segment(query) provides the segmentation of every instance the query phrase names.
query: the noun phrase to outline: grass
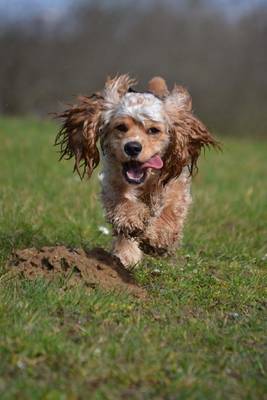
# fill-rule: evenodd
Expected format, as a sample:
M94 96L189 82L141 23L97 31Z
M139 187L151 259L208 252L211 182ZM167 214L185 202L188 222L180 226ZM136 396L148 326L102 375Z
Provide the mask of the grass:
M267 392L266 365L266 296L267 229L266 172L267 141L224 139L224 153L207 152L200 164L200 171L193 184L194 201L186 228L183 246L175 259L146 259L135 271L136 279L149 291L149 299L145 301L135 299L125 294L107 293L96 290L88 294L82 285L64 292L62 280L49 283L41 279L31 282L6 272L4 265L13 249L59 243L78 246L109 246L111 238L101 234L97 227L105 224L97 196L98 184L96 177L89 182L80 182L71 172L71 162L58 163L56 151L52 146L56 128L53 123L14 119L1 119L0 124L0 260L1 267L0 288L0 399L97 399L263 399Z

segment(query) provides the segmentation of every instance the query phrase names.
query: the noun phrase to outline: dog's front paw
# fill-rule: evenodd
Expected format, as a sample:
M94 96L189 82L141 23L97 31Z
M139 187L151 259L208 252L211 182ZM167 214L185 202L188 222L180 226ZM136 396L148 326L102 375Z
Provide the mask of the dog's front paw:
M122 236L120 236L115 239L113 246L113 255L115 255L120 261L125 268L133 267L137 264L139 263L142 258L142 252L139 247L137 242L134 239L130 238L126 238Z
M172 253L176 247L178 240L178 233L176 229L172 226L166 226L163 220L159 218L154 218L150 223L146 229L143 235L140 236L139 240L139 244L144 253L157 256L161 256L168 255Z

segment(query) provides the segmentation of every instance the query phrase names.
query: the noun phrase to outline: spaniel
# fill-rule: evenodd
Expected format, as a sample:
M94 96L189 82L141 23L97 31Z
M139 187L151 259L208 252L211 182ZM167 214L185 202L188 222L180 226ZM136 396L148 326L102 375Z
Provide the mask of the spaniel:
M175 85L171 92L162 78L156 77L149 81L147 92L137 92L132 87L137 83L126 74L106 81L104 90L88 97L80 97L77 103L58 116L62 119L62 125L55 142L60 146L61 158L75 157L74 169L78 172L81 178L86 174L90 177L94 169L98 166L100 159L98 144L100 149L103 168L102 191L102 201L105 209L107 221L112 224L114 237L113 252L120 260L125 267L136 265L142 258L143 253L155 255L164 255L174 250L181 240L183 227L191 200L190 187L192 175L197 167L197 160L203 147L218 146L217 142L211 135L203 124L192 112L192 104L190 95L183 87Z

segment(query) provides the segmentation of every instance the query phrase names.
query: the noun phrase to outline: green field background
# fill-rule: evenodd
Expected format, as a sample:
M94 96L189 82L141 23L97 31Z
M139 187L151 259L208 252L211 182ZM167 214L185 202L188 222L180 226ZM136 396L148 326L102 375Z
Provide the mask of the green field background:
M97 172L91 180L81 182L77 176L72 174L72 161L57 162L58 155L53 143L57 128L55 122L1 118L0 124L0 399L7 399L261 399L266 398L266 291L267 239L267 143L246 135L246 139L222 138L223 152L208 151L202 156L192 189L193 203L187 223L182 247L173 259L153 259L148 257L133 271L137 281L148 290L149 298L144 301L125 294L105 293L98 288L90 293L81 285L66 291L64 278L51 283L41 279L30 282L6 269L5 264L14 249L59 244L88 248L99 246L109 249L112 238L101 233L98 227L106 225L100 203Z

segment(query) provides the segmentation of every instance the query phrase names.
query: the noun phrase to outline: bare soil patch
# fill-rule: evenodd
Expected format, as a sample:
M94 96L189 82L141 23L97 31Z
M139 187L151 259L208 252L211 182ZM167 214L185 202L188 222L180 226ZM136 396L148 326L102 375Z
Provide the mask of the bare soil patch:
M131 273L123 267L119 260L101 248L96 248L89 251L80 248L74 249L68 248L64 246L56 246L54 247L44 247L40 249L32 248L14 251L7 265L8 269L20 272L28 279L35 279L41 276L51 279L61 276L66 279L66 287L70 287L82 281L89 288L99 287L105 290L114 290L125 291L136 296L141 298L146 296L146 291L137 285Z

